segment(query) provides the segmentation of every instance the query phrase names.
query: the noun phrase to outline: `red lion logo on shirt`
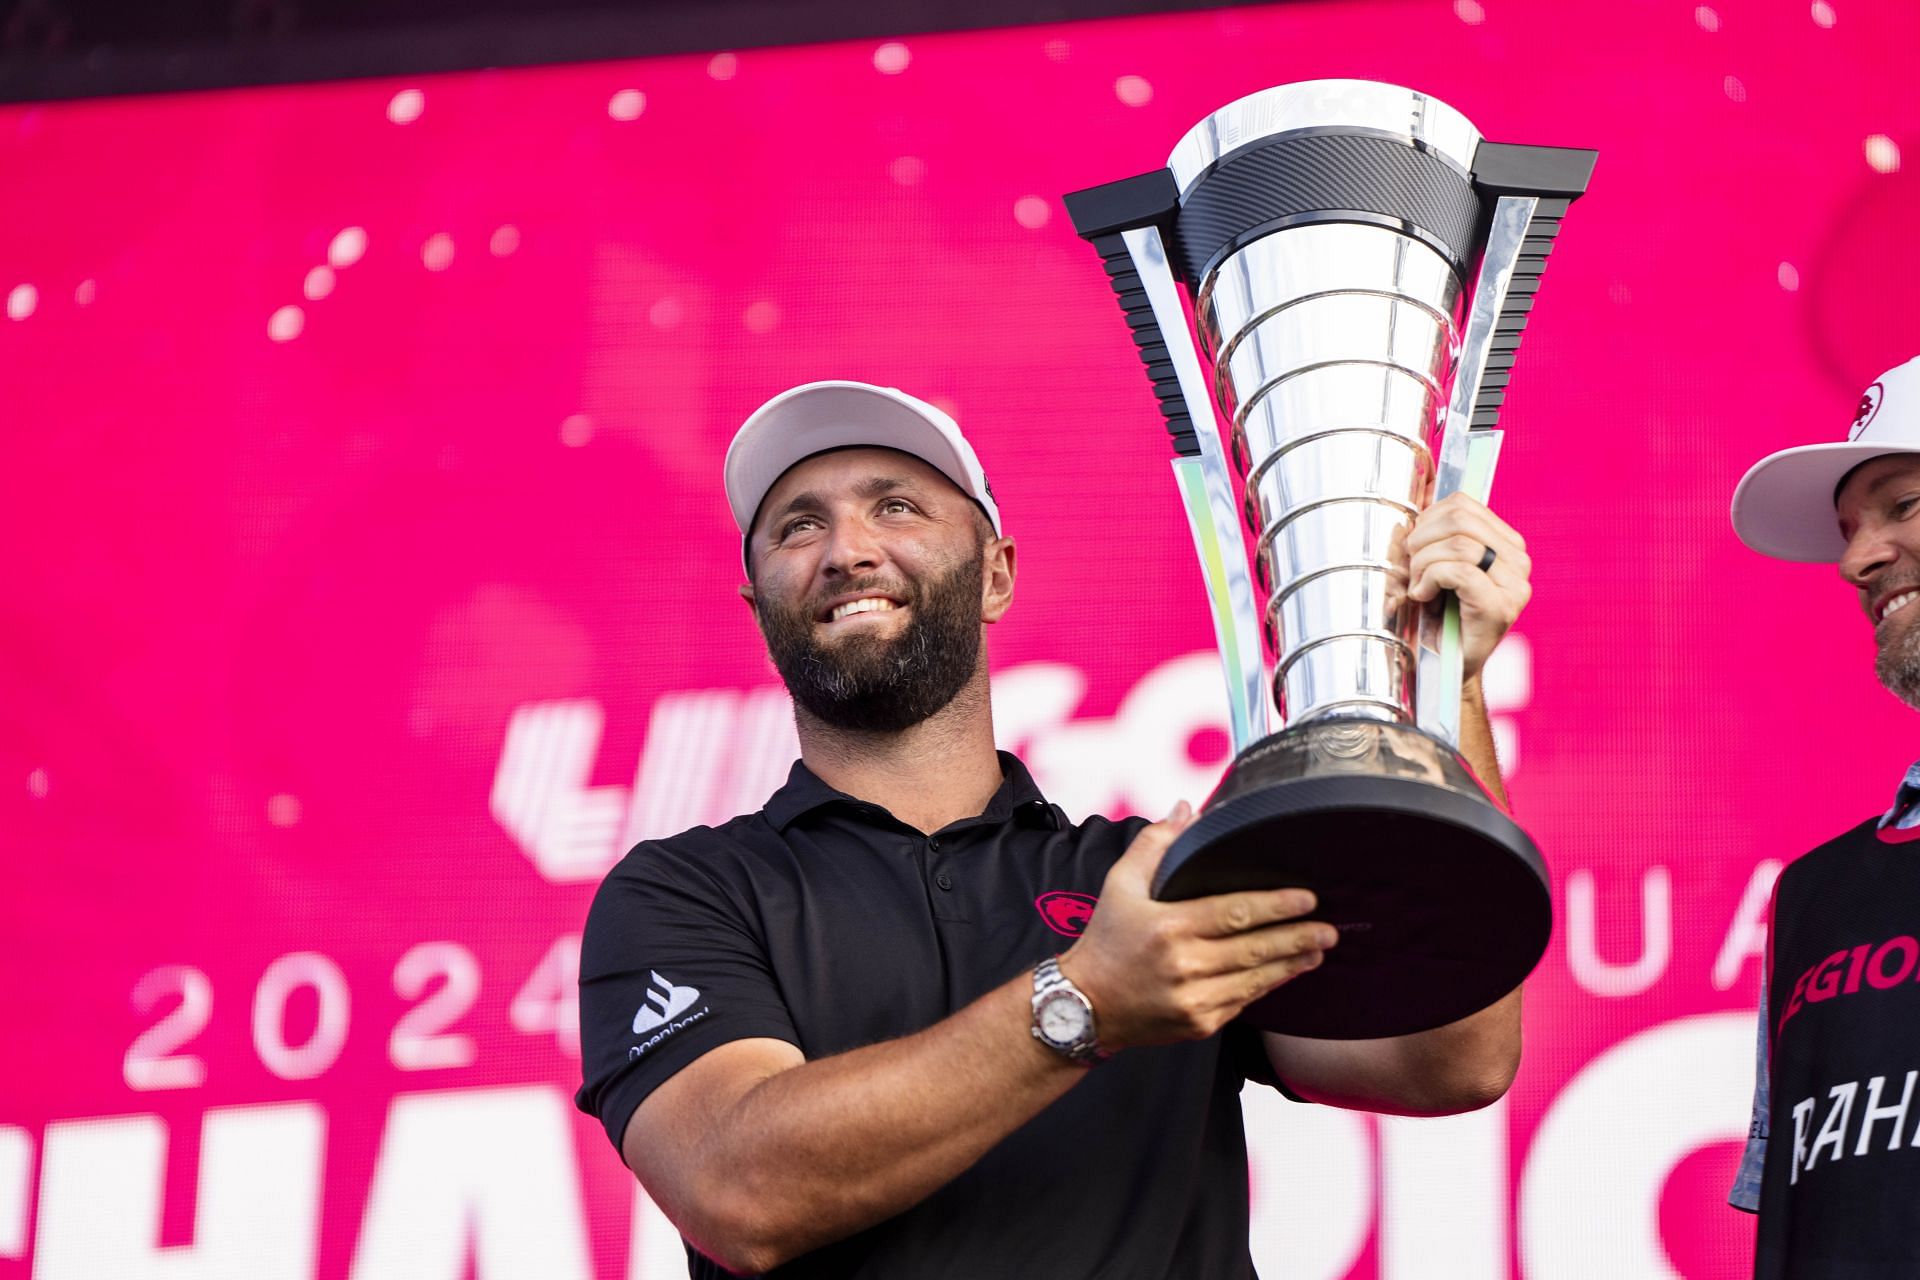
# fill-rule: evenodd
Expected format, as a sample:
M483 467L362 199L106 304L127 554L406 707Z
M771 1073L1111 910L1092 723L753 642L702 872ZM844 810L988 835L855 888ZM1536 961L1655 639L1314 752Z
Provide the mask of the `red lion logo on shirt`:
M1055 932L1068 937L1080 937L1097 906L1097 897L1066 891L1053 891L1044 894L1035 900L1035 905L1046 924Z

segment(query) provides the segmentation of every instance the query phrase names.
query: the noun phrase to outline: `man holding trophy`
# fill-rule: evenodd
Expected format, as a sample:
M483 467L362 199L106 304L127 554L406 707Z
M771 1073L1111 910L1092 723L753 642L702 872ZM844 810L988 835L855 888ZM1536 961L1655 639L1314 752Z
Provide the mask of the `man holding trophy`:
M1238 288L1248 323L1231 350L1204 335L1216 372L1268 369L1271 384L1217 383L1257 540L1253 569L1220 521L1226 447L1198 384L1199 357L1164 326L1142 355L1168 361L1194 445L1174 465L1202 553L1233 698L1237 763L1199 815L1183 804L1161 822L1068 819L994 743L985 635L1014 605L1017 553L975 452L948 414L901 391L851 382L810 383L773 397L740 427L726 458L726 493L744 539L747 601L794 701L803 759L760 812L637 847L601 885L583 939L581 1000L586 1081L578 1097L684 1237L694 1276L1251 1275L1246 1150L1237 1094L1249 1078L1309 1101L1413 1115L1482 1107L1504 1094L1520 1057L1520 983L1545 938L1538 854L1505 814L1478 675L1529 597L1526 546L1463 482L1491 349L1463 316L1506 295L1521 248L1541 241L1535 199L1515 214L1502 181L1474 190L1472 127L1431 99L1386 85L1331 93L1319 82L1254 94L1194 130L1275 141L1392 135L1417 162L1410 215L1372 213L1343 191L1333 219L1302 217L1297 200L1224 202L1266 212L1220 241L1220 203L1124 210L1086 233L1202 253L1202 323ZM1314 264L1333 225L1397 235L1411 248L1360 247L1359 310L1387 308L1386 351L1322 352L1303 371L1275 363L1285 345L1250 331L1277 316L1330 336L1326 317L1245 296L1244 257L1299 243ZM1438 233L1421 196L1435 142L1419 111L1444 121L1449 169L1469 178ZM1279 707L1291 726L1269 736L1260 629L1273 641ZM1438 885L1458 919L1443 926L1417 903ZM1204 162L1186 197L1240 154L1238 142ZM1244 424L1257 402L1286 436L1267 440ZM1305 297L1346 305L1308 264ZM1249 622L1255 573L1270 596L1263 625ZM1414 275L1438 289L1431 299L1397 300ZM1347 576L1351 598L1302 589ZM1110 266L1116 289L1152 288ZM1450 433L1450 393L1465 413Z

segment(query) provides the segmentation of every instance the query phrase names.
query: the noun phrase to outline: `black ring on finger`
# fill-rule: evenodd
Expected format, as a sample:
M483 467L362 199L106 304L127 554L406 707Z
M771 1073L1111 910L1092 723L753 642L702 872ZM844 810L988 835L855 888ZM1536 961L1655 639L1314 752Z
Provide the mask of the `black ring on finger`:
M1483 544L1484 548L1484 553L1477 565L1478 569L1484 573L1491 569L1497 558L1497 554L1494 548L1487 544Z

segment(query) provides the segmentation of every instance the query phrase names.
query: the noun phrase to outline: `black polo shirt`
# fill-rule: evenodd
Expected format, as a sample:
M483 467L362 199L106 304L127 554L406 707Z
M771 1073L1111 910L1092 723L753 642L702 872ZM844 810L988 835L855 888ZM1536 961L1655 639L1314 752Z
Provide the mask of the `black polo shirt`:
M878 807L829 788L800 763L761 812L636 847L601 884L583 938L580 1004L585 1081L575 1103L599 1118L617 1149L634 1110L660 1084L711 1049L735 1039L769 1037L793 1043L811 1060L921 1031L1073 943L1110 868L1145 822L1096 818L1076 826L1041 796L1021 762L1002 752L1004 781L982 814L926 836ZM1130 1050L1117 1055L940 1190L896 1217L776 1269L784 1277L978 1277L998 1275L1123 1278L1250 1277L1247 1161L1238 1093L1246 1076L1269 1079L1257 1037L1239 1026L1203 1042ZM716 1278L727 1273L690 1249L691 1275Z

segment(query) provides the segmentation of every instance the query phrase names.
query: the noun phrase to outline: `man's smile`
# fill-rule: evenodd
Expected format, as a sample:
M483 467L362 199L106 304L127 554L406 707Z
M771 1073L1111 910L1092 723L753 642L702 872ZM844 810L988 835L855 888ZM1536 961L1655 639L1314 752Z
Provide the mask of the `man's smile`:
M904 606L891 596L875 593L863 593L840 598L830 603L816 618L817 622L836 624L848 619L865 615L896 612Z
M1876 626L1884 622L1892 615L1920 599L1920 589L1909 589L1884 597L1873 606L1872 619Z

